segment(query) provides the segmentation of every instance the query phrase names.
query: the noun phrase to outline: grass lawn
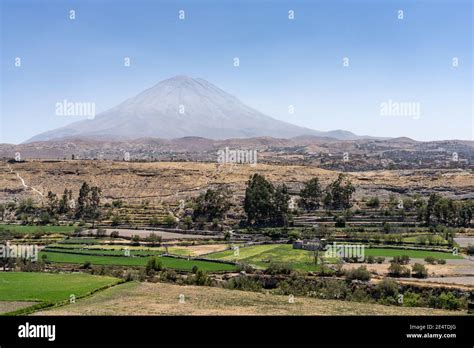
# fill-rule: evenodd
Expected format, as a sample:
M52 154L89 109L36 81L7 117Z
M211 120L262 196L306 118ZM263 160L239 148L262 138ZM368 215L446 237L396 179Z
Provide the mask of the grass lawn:
M41 252L39 256L41 258L43 254L47 254L47 259L52 262L60 263L83 264L87 261L94 265L108 265L131 266L146 266L149 259L148 257L131 257L84 255L80 255L67 253L49 252ZM233 265L206 261L179 259L168 257L157 257L165 268L187 271L192 270L193 266L199 267L199 269L210 272L227 271L231 271L237 268Z
M40 232L47 234L59 233L68 234L74 232L75 226L46 226L24 225L4 224L0 224L0 232L4 231L9 232L23 233L30 234Z
M379 248L366 248L365 251L366 256L374 256L391 257L405 255L409 256L411 258L416 258L423 259L427 257L427 256L431 256L440 259L462 259L462 256L456 256L451 253L420 250L405 250L401 249Z
M243 262L262 268L266 268L271 262L278 263L287 263L292 265L293 269L308 271L315 271L319 269L319 266L313 263L313 253L310 251L297 249L293 249L291 244L266 244L240 248L238 256L234 255L234 250L229 250L206 255L207 258L223 260L229 260ZM329 263L333 261L332 259L328 259Z
M118 278L102 276L97 276L81 273L66 273L62 274L50 273L18 272L0 272L0 301L20 301L57 302L69 299L72 293L77 297L83 296L94 290L107 286L116 284L120 282Z
M42 250L46 252L50 251L52 252L69 253L79 253L87 255L100 255L121 256L125 256L125 246L121 246L120 248L103 250L90 248L79 249L71 248L60 248L48 247ZM131 249L129 247L130 256L141 256L160 255L164 252L160 250L147 250L141 249L143 250Z
M268 267L270 262L291 264L294 269L305 271L314 271L318 270L318 266L312 263L313 252L309 251L297 249L293 249L291 244L268 244L239 248L239 255L235 255L233 250L228 250L207 255L207 258L222 260L227 260L243 262L259 267L264 268ZM423 259L428 256L432 256L441 259L462 259L462 256L456 256L451 253L438 252L418 250L408 250L384 248L366 248L365 251L366 256L371 256L393 257L399 255L407 255L411 258L419 258ZM326 262L334 262L334 259L328 258Z

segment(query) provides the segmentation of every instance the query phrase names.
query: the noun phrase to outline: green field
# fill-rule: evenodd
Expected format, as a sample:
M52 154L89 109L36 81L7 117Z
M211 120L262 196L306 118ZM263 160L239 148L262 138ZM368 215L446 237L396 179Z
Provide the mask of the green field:
M41 252L39 256L41 258L45 253L47 256L47 260L53 262L60 263L83 264L87 261L94 265L107 265L130 266L146 266L149 259L148 257L103 256L89 255L82 255L66 253L50 252ZM204 271L212 272L225 271L232 271L236 269L235 265L218 263L207 261L180 259L168 257L156 257L162 263L163 267L177 270L190 271L195 266Z
M39 232L47 234L58 233L69 234L74 232L75 226L46 226L24 225L0 224L0 231L20 233L31 234Z
M101 276L97 276L81 273L63 273L65 274L49 273L17 272L0 272L0 301L20 301L55 302L68 300L73 293L78 298L98 289L119 283L120 279L111 277Z
M116 256L125 256L124 246L114 249L111 248L102 250L95 248L81 248L83 249L75 248L61 248L47 247L42 251L48 252L73 253L78 254L93 255ZM148 250L144 249L138 250L129 248L130 256L151 256L160 255L164 252L160 250Z
M238 257L234 255L234 250L229 250L206 255L207 258L222 260L227 260L243 262L261 268L267 268L270 263L284 263L291 264L292 268L294 269L306 271L317 271L320 266L313 264L313 252L299 249L293 249L291 244L268 244L240 248ZM330 259L327 261L331 262L334 260Z
M243 262L262 268L266 268L271 262L280 263L287 263L292 265L293 269L308 271L314 271L319 268L312 263L313 252L299 249L293 249L291 244L268 244L266 245L259 245L240 248L238 256L234 255L234 250L228 250L207 255L207 258L219 260L227 260ZM383 248L366 248L365 251L366 256L380 256L388 258L400 255L407 255L411 258L419 258L423 259L428 256L432 256L441 259L462 259L462 256L456 256L451 253L438 252L419 250L410 250ZM327 259L327 262L334 262L334 259Z
M458 255L458 256L453 255L452 253L420 250L405 250L401 249L381 248L366 248L365 251L366 256L374 256L391 257L405 255L409 256L411 258L425 259L428 255L439 259L462 259L462 257Z

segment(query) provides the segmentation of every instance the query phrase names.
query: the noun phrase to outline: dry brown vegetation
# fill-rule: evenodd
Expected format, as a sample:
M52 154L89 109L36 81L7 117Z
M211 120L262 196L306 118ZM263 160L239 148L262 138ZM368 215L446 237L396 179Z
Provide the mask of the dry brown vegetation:
M105 199L122 199L130 203L138 203L148 199L151 203L170 202L196 195L209 186L219 184L228 184L239 194L243 194L246 182L253 173L260 173L274 183L284 183L294 188L299 188L301 183L316 175L325 184L336 178L338 172L307 166L275 165L257 164L256 166L189 162L158 162L146 163L78 160L74 161L34 161L11 164L12 172L6 162L0 162L0 186L4 188L0 194L0 201L16 197L39 196L30 189L24 188L16 173L24 179L27 185L34 187L45 194L50 190L60 195L66 187L77 192L84 181L101 188ZM435 191L442 192L448 195L464 195L474 192L474 175L468 171L452 169L453 170L416 170L357 172L348 173L357 189L356 196L360 197L376 193L379 197L392 191L404 193L420 192L424 194Z
M88 298L79 300L75 303L54 309L35 313L39 315L446 315L463 314L461 312L422 308L412 308L391 306L332 300L326 300L304 297L296 297L294 303L289 303L289 296L283 296L210 287L184 286L162 283L138 283L132 282L107 289ZM179 302L181 293L185 296L183 304Z

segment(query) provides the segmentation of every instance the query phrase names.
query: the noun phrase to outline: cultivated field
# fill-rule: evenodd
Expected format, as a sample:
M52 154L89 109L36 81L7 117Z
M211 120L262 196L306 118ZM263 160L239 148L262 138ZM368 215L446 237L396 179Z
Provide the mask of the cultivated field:
M210 259L236 261L247 263L262 268L266 268L271 262L278 263L283 263L290 264L294 269L306 271L317 270L320 268L313 263L313 252L299 249L293 249L291 244L266 244L239 248L238 254L233 250L228 250L207 255L205 256ZM450 253L419 250L411 250L384 248L365 248L365 256L380 256L388 258L396 256L407 255L411 258L418 258L422 259L429 255L440 259L462 259L462 257L454 255ZM333 262L335 259L326 258L326 262Z
M149 259L148 257L106 256L86 255L76 254L65 252L40 252L40 258L44 255L46 255L48 261L55 263L82 264L89 262L93 265L106 265L129 266L146 266ZM214 272L225 271L232 271L237 268L233 265L206 261L181 259L182 258L162 257L158 256L157 259L162 263L163 267L179 270L190 271L195 266L204 271Z
M94 276L82 273L53 274L49 273L17 272L0 272L0 301L5 301L1 307L4 312L18 309L25 306L18 306L17 301L21 302L25 301L28 306L35 303L52 304L69 300L71 295L79 298L99 289L117 284L121 281L116 278L104 276ZM9 306L6 302L12 302Z

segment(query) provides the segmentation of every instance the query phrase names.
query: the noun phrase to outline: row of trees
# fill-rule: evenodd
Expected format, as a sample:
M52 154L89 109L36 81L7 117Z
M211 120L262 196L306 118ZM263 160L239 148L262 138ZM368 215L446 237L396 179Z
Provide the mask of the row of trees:
M430 196L426 204L422 206L419 213L419 217L423 219L424 223L429 226L444 225L456 227L469 227L473 216L474 209L474 205L472 201L455 201L449 198L444 197L438 194L434 193L430 195Z
M352 195L355 191L355 188L349 180L341 173L334 182L331 183L323 190L318 178L313 178L306 182L300 193L300 204L305 210L312 211L319 209L323 204L326 208L333 209L347 209L351 207L351 199Z
M259 174L253 174L247 183L243 205L247 220L247 224L254 226L288 226L291 216L289 205L290 197L288 187L284 184L275 186L263 176ZM300 203L306 209L310 211L318 209L322 205L334 209L348 209L351 205L351 197L355 189L344 175L339 175L337 179L331 183L323 190L317 178L310 179L304 186L300 194L301 198ZM218 219L222 219L231 207L230 199L233 193L226 187L219 187L215 189L209 189L197 198L194 205L193 216L194 221L204 220L209 222Z
M85 181L80 188L77 200L73 200L72 190L65 189L60 199L54 192L49 191L47 195L46 210L51 217L55 217L59 215L64 215L78 219L88 220L94 222L100 219L101 215L100 202L102 193L100 188L96 186L90 186Z

